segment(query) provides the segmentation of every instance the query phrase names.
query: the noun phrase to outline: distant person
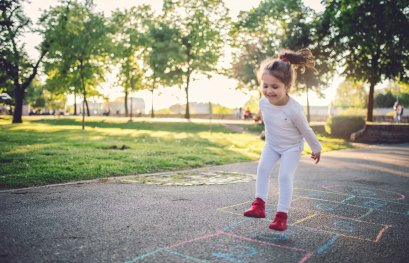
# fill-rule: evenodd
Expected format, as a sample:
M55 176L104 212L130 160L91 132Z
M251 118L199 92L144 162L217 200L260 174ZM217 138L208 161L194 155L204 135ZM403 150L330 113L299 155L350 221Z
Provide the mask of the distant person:
M401 118L403 114L404 107L400 102L396 101L393 107L394 111L395 111L395 115L394 116L395 122L399 123L401 122Z
M249 108L247 107L245 111L244 110L243 119L251 119L253 115L252 114Z
M263 95L259 102L262 117L265 127L265 144L262 152L257 170L256 189L255 200L252 204L251 208L244 212L244 216L251 217L262 218L266 217L265 210L265 203L268 197L269 175L272 171L277 161L281 159L279 175L279 198L277 210L274 220L268 228L284 232L287 228L286 222L292 198L293 186L293 177L299 162L304 146L304 137L312 150L311 158L315 161L316 165L320 160L320 156L322 148L316 136L308 123L304 113L303 107L291 97L288 94L292 84L296 78L294 70L295 66L299 66L314 69L313 56L309 49L303 49L296 52L288 50L282 51L278 59L267 59L261 64L259 72L259 78Z

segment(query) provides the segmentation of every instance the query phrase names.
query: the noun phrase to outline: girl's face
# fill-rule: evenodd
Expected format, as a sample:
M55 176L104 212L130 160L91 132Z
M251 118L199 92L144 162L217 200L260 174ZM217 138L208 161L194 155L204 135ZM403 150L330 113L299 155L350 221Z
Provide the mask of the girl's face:
M262 90L263 94L268 100L271 104L278 106L282 106L287 104L288 100L288 98L287 93L288 89L282 81L275 77L267 73L266 73L262 75Z

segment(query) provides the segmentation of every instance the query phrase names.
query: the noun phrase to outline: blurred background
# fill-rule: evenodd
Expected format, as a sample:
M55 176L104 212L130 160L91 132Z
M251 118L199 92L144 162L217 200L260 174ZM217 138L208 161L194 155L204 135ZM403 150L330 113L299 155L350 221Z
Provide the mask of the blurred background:
M295 50L306 47L311 49L316 58L316 71L298 69L298 80L292 90L292 96L304 106L309 120L323 122L330 116L343 115L363 116L368 121L396 121L396 106L398 102L404 109L409 103L408 69L409 65L408 23L409 9L407 1L353 1L275 0L263 1L205 0L201 1L185 0L118 1L40 0L1 0L1 36L0 114L13 116L13 123L19 123L25 115L76 115L130 117L175 117L192 118L250 119L258 112L259 86L255 73L260 62L267 57L274 56L283 48ZM403 111L400 121L407 122L407 112Z

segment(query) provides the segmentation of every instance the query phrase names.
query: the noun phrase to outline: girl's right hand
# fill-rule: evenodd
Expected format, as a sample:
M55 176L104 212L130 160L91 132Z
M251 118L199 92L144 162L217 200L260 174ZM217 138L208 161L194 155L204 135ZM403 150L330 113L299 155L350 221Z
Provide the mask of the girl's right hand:
M311 153L311 158L316 161L315 164L318 164L320 160L320 154L322 153L319 152L317 153Z

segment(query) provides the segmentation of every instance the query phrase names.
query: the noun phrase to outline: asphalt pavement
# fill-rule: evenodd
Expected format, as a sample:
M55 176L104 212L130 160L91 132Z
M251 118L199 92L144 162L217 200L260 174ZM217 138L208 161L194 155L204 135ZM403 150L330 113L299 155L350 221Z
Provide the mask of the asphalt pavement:
M11 190L0 191L0 262L409 262L409 144L391 145L373 145L325 153L317 166L307 155L302 158L295 177L293 202L289 215L289 227L287 231L277 232L268 228L274 215L277 201L277 169L273 172L270 182L270 195L267 208L268 214L266 219L245 218L241 215L254 199L254 180L243 182L186 186L170 186L134 183L126 178ZM206 168L213 171L247 175L256 173L257 162L250 162Z

